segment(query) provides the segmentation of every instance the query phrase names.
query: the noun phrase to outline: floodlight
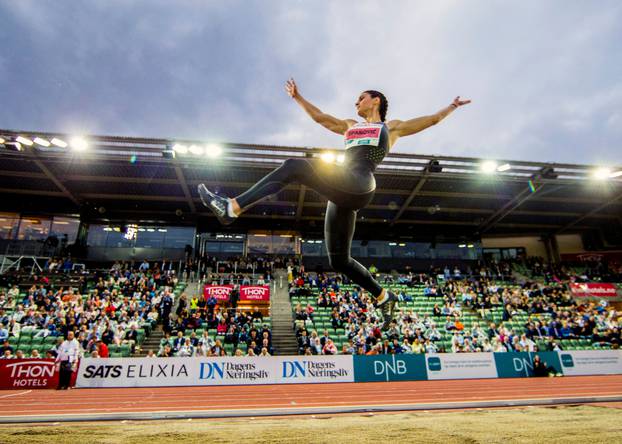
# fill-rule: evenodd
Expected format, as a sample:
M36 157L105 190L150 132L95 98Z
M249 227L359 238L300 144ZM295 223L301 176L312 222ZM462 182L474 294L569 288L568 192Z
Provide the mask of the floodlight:
M491 174L495 172L497 168L497 164L495 161L489 160L483 162L480 167L482 171L483 172L487 174Z
M74 137L70 142L71 147L76 151L83 151L87 149L88 147L88 142L84 139L81 137Z
M188 148L186 145L180 144L175 144L172 149L177 153L182 154L187 154L188 152Z
M53 138L51 141L52 144L58 147L62 148L66 148L68 145L64 140L57 138Z
M18 152L23 150L23 147L21 143L15 141L13 142L6 141L5 143L4 141L4 145L8 150L17 151L19 151Z
M37 136L34 140L35 143L39 145L44 147L48 147L50 146L50 142L48 140L38 137Z
M324 161L328 163L333 163L335 160L335 155L331 152L325 152L321 154L320 158Z
M212 158L213 158L217 157L221 155L223 150L221 146L216 144L208 144L205 148L206 156Z
M599 168L593 172L593 177L598 180L604 180L610 177L612 171L608 168L602 167L603 168Z
M33 141L30 139L22 136L18 136L15 140L21 144L24 145L31 146L33 145Z
M203 155L205 150L204 149L202 146L196 145L191 145L189 148L190 153L199 156Z
M504 163L506 164L500 165L501 166L497 167L497 171L502 172L507 171L511 169L511 165L508 163Z

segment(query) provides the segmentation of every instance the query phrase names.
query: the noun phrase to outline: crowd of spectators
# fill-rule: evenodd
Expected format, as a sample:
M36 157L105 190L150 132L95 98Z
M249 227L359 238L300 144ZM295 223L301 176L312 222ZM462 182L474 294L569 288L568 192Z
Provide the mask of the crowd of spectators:
M436 302L431 313L417 313L413 310L398 310L394 321L386 333L378 329L382 319L368 294L359 289L345 291L340 288L349 283L347 278L337 275L301 273L292 280L290 294L318 294L315 306L329 309L332 330L315 331L312 327L316 308L311 305L294 307L294 322L300 354L355 354L461 352L497 352L561 350L565 339L584 339L593 345L618 348L621 340L619 324L622 314L605 303L577 303L565 284L522 283L502 282L490 279L490 267L481 267L478 273L466 278L454 271L441 277L436 274L411 274L386 278L384 282L396 282L422 286L424 295ZM332 336L337 329L345 329L348 341L337 351ZM479 320L466 328L463 315L466 310ZM399 300L405 302L413 300L406 290L398 294ZM451 341L449 348L438 345L449 337ZM501 311L500 323L493 322L494 315ZM501 276L508 270L503 266Z
M58 286L59 277L45 276L34 278L38 282L23 291L16 284L6 291L0 291L0 339L3 357L19 356L19 351L9 344L11 337L19 337L23 329L35 331L33 338L57 337L57 346L72 331L84 355L106 356L110 345L128 345L134 352L138 344L139 329L144 326L155 326L158 321L169 319L174 302L173 289L178 282L174 271L163 271L158 264L133 269L116 262L108 272L96 274L91 292L86 290L86 281L77 289L72 285ZM43 351L35 348L30 351L31 356L41 356Z
M260 355L267 356L274 354L270 324L263 322L264 316L258 307L245 311L240 308L224 308L219 306L217 300L212 296L207 298L195 295L189 300L186 295L181 294L176 312L176 320L166 332L157 355L162 357L223 356L230 354L237 356L245 355L250 356Z

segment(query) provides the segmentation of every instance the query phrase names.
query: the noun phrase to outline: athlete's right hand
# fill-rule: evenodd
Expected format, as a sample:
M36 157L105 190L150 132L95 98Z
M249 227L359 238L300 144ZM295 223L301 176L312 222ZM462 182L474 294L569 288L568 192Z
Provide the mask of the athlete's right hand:
M299 94L296 83L295 82L293 78L290 78L286 83L286 91L290 97L295 99L298 95Z

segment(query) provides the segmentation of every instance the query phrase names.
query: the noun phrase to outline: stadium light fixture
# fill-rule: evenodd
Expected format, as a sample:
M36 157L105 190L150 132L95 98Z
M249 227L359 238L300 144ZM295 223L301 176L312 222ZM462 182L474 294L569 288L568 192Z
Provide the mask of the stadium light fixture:
M474 244L469 244L468 243L467 248L474 248Z
M51 141L52 144L58 147L63 148L65 148L69 145L64 140L57 138L53 138Z
M208 144L205 148L205 152L207 157L211 158L215 158L220 156L221 155L223 151L221 146L216 144Z
M1 137L0 138L0 144L4 144L5 143L5 139Z
M23 147L21 143L16 141L12 142L10 142L6 141L5 143L4 141L4 146L9 150L15 151L19 151L18 152L23 150Z
M328 163L332 163L335 161L335 157L334 153L330 152L325 152L321 154L320 158L324 161Z
M48 147L50 146L50 142L48 140L38 137L37 136L34 140L35 143L39 145L44 147Z
M403 247L407 246L406 245L406 243L399 243L398 246Z
M506 163L497 167L497 171L502 172L507 171L511 169L511 165L508 163Z
M23 145L32 146L34 142L30 139L23 136L19 136L14 140L19 143Z
M389 242L389 244L387 245L392 246L397 246L397 243L395 242Z
M481 171L485 173L486 174L490 174L494 173L497 169L497 163L496 161L488 160L489 161L484 161L480 166Z
M83 151L87 149L88 147L88 143L84 138L80 137L75 137L71 139L70 144L72 149L76 151Z
M201 156L203 155L205 151L203 147L198 145L191 145L189 148L190 153L197 156Z
M188 148L186 145L180 144L175 144L172 149L177 153L183 155L188 153Z
M466 244L459 244L458 247L461 248L466 248Z
M608 179L611 175L611 170L608 168L603 167L599 168L593 172L593 177L598 180L603 180Z

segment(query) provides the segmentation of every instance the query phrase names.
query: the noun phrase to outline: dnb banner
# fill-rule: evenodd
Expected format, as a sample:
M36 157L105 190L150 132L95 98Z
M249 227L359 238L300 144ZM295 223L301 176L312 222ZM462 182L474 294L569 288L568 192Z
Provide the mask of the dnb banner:
M310 357L234 357L212 358L114 358L108 359L86 358L81 363L77 380L77 387L144 387L177 386L232 385L306 383L354 382L354 372L351 356L312 356Z
M58 387L58 374L54 360L50 359L11 359L9 360L0 360L0 389L17 389L21 388L36 389L52 389Z

